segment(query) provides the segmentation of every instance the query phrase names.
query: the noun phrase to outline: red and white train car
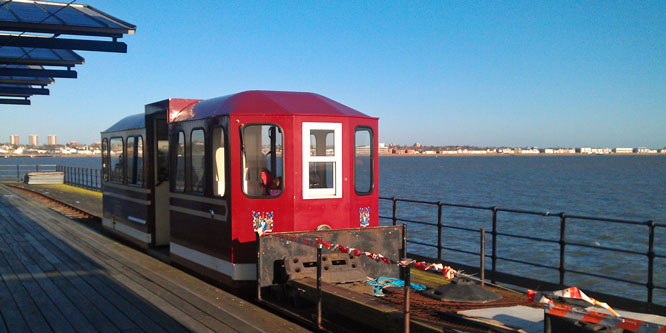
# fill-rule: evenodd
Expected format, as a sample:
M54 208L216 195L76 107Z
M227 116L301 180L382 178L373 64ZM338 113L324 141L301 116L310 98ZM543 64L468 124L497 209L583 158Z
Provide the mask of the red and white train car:
M104 145L104 227L142 247L168 247L170 259L173 263L227 284L256 280L256 232L309 231L327 229L361 228L378 225L378 194L377 119L320 95L300 92L247 91L208 100L169 99L147 105L143 115L121 121L101 134ZM144 176L139 185L136 181L138 172Z

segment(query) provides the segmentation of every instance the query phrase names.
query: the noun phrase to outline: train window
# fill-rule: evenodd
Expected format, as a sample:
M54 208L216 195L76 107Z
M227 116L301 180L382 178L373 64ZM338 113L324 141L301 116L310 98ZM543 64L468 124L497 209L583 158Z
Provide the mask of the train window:
M128 184L136 184L135 152L136 152L135 145L136 142L135 137L131 136L126 138L126 148L127 170Z
M192 190L195 193L204 193L205 175L205 134L203 129L196 129L191 132L190 145L190 154L191 158L190 161L191 165L190 166Z
M109 181L108 176L109 176L108 163L108 142L106 138L102 140L102 149L101 147L102 153L102 177L104 181Z
M372 129L365 127L358 127L355 132L354 174L354 187L357 194L364 195L372 193L373 189L374 152L373 147L373 140Z
M225 134L223 128L214 128L212 134L212 138L213 159L214 157L213 166L214 181L213 190L215 196L224 196L225 192Z
M123 139L119 137L115 137L110 139L110 169L110 181L116 183L123 183L124 179L124 162Z
M144 176L143 153L143 140L141 136L137 136L136 155L136 176L137 180L136 184L141 185L142 187L144 180Z
M183 132L179 132L175 135L176 137L174 141L177 140L177 144L175 146L176 166L174 190L178 192L183 192L185 188L185 138Z
M137 136L135 137L128 137L126 145L127 158L128 178L128 184L132 185L136 185L143 186L143 141L141 136Z
M242 152L242 166L243 174L242 187L245 194L252 197L276 197L280 195L284 189L283 178L283 134L281 128L273 124L253 124L242 127L242 138L244 148Z
M342 137L341 139L342 125L339 123L313 123L303 122L303 198L333 198L342 196L342 170L341 163L342 155L341 148Z

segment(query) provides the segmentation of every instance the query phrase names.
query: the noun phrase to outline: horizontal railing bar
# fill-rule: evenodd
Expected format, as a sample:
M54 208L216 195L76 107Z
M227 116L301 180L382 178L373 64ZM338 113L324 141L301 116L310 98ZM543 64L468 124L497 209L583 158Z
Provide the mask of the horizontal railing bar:
M641 252L629 250L607 247L585 244L573 242L567 242L567 245L589 248L601 250L611 251L630 254L640 255L645 256L646 254L645 252Z
M447 225L442 225L442 228L458 230L467 231L477 233L479 233L479 229L468 228L464 227L455 226Z
M595 217L576 215L567 215L567 219L573 219L586 220L595 221L608 222L625 224L640 225L646 225L646 222L642 221L637 221L620 219L612 218L599 217Z
M412 223L425 225L436 226L438 225L435 223L422 221L406 219L398 218L396 218L396 221Z
M428 201L409 199L396 199L396 201L400 202L415 203L422 204L437 205L437 202Z
M559 243L559 241L557 240L548 239L544 238L528 236L512 234L498 232L497 235L510 237L515 238L532 240L545 242L552 243Z
M565 215L571 219L577 219L597 221L639 225L645 225L647 222L601 217L594 217L579 215ZM478 206L458 204L429 201L414 200L412 199L396 199L397 202L409 202L414 203L436 205L440 204L443 206L457 207L486 210L492 210L493 207ZM554 217L560 217L561 213L542 212L496 207L497 211L543 216ZM381 199L393 201L393 197L378 197ZM656 224L660 227L666 227L666 224Z
M506 261L518 263L531 266L540 267L555 270L559 270L559 267L555 267L542 264L534 263L529 262L520 260L507 258L498 256L497 259Z
M548 217L559 217L560 213L541 212L533 211L521 210L517 209L497 208L497 211L516 213L524 214L541 216Z
M633 280L627 280L604 275L600 274L585 272L574 270L567 269L567 273L572 273L589 276L600 278L603 278L609 280L631 284L644 286L645 284L646 283L637 282Z
M408 199L400 199L396 198L396 202L402 202L413 203L433 205L435 206L439 205L453 207L466 208L475 209L488 210L492 210L492 207L480 206L468 205L462 204L448 203L431 201L427 201ZM393 197L379 197L379 199L388 200L393 201Z
M491 211L492 209L492 207L479 206L471 205L460 204L448 203L441 203L442 206L453 207L463 208L474 209L483 210L487 210Z

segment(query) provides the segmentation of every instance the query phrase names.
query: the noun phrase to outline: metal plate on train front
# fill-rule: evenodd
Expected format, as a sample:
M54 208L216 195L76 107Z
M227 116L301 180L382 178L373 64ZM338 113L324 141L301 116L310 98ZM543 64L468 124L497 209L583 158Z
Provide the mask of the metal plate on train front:
M307 277L316 278L316 248L312 245L308 245L293 240L297 238L301 240L305 239L313 241L318 237L331 244L339 244L365 251L383 255L393 260L399 259L402 243L401 226L388 226L386 227L376 227L296 232L273 233L262 236L259 241L258 276L259 283L262 287L285 282L289 279L297 279ZM376 277L381 276L398 277L398 266L375 261L364 256L356 257L338 252L332 252L324 247L322 254L322 281L330 283L361 281L368 277ZM292 240L286 239L290 235Z
M341 253L332 253L328 254L322 254L322 280L331 283L339 283L361 281L365 280L367 276L359 262L359 258L352 255ZM294 280L309 277L316 276L317 262L316 255L310 255L308 256L289 256L285 257L284 262L285 272L289 279Z

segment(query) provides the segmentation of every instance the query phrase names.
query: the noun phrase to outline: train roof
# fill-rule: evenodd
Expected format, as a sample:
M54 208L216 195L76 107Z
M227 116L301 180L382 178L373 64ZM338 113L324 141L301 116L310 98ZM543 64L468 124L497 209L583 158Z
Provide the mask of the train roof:
M365 114L321 95L313 93L301 92L267 91L252 90L202 101L190 104L183 108L169 108L168 122L207 118L224 115L240 114L299 115L340 116L370 117Z
M132 129L136 129L145 128L145 113L140 113L134 115L128 116L122 119L110 127L102 133L109 132L114 132Z

